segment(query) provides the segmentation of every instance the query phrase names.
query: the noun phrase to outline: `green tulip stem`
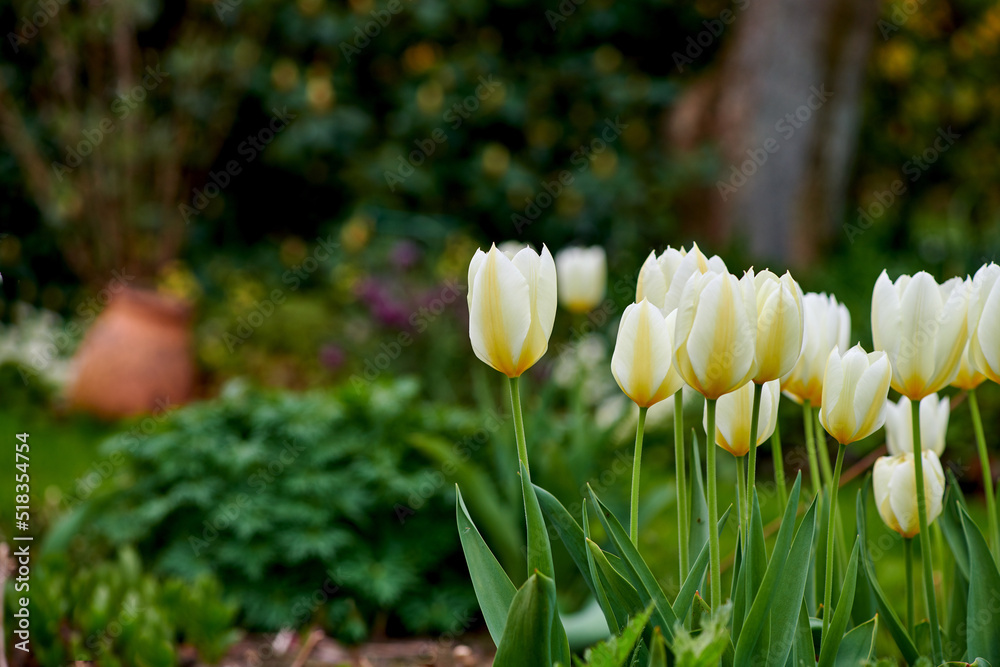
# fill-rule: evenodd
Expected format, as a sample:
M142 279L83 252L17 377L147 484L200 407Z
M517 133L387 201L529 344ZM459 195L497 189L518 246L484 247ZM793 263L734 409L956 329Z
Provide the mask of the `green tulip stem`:
M509 378L514 426L519 461L523 464L525 470L530 472L523 421L521 405L519 393L519 377Z
M687 481L685 456L686 450L683 428L683 400L682 391L678 390L674 395L674 437L676 476L677 496L680 581L684 581L687 577L689 566L689 494Z
M814 419L814 428L816 449L819 459L823 482L826 485L830 485L832 478L832 472L830 462L830 451L827 443L826 432L820 420L820 408L817 407L813 413Z
M993 485L991 466L987 448L975 389L969 389L968 393L969 403L972 416L978 451L981 463L988 515L990 544L995 558L1000 557L1000 525L998 521L996 502Z
M783 513L788 501L788 494L786 486L783 457L780 435L780 420L776 420L774 432L771 438L772 456L774 463L774 475L781 505L781 510Z
M827 641L830 623L833 615L832 603L834 542L836 541L836 509L838 505L837 501L841 472L846 445L840 444L838 448L838 453L830 489L830 505L828 527L823 616L823 629L821 645Z
M744 457L734 457L737 465L738 497L738 509L740 532L740 539L745 555L748 544L749 506L747 500L747 484L745 476L744 461Z
M756 465L757 436L759 425L759 419L762 391L762 384L753 383L753 399L750 432L750 440L748 464L748 483L745 492L745 496L747 511L747 525L749 525L750 508L753 490L755 487Z
M820 488L820 484L816 454L815 444L813 436L813 421L811 404L809 400L803 401L803 420L804 424L806 445L810 471L810 476L812 484L814 496L819 494Z
M913 449L918 516L920 533L919 534L926 604L932 644L933 664L937 665L943 663L943 654L933 577L931 544L928 528L919 416L919 400L911 399L911 415L913 427Z
M907 629L912 637L914 618L915 614L914 610L915 606L912 567L912 538L904 538L905 568L906 587L907 621Z
M644 425L648 407L640 407L636 432L634 457L632 474L631 493L630 534L630 539L634 546L638 547L638 507L640 480L641 460Z
M716 468L716 454L717 446L715 442L716 405L717 399L706 398L706 435L706 451L709 518L709 542L711 571L710 576L710 602L713 613L718 609L722 602L721 595L721 567L719 538L718 531L712 528L718 524L718 510Z

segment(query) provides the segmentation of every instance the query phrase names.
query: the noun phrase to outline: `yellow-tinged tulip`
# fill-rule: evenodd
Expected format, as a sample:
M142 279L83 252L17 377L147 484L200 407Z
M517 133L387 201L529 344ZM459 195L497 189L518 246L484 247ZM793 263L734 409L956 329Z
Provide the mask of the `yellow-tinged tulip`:
M781 278L765 269L754 277L757 308L756 373L752 381L760 384L781 378L792 370L802 353L804 326L802 296L801 288L787 271Z
M703 274L707 272L726 273L727 269L722 259L717 256L709 257L703 254L696 244L692 244L691 250L668 248L658 257L652 251L641 268L637 283L636 302L645 298L666 314L676 309L679 303L681 294L688 279L697 272Z
M518 377L540 359L546 351L554 320L557 300L556 272L554 260L545 246L540 255L530 248L523 248L511 260L494 245L487 254L478 249L470 264L468 294L471 343L478 358L509 377Z
M678 372L689 385L708 399L716 399L735 390L750 381L756 370L755 364L757 309L752 274L745 274L741 280L728 273L709 272L691 275L683 289L677 310L674 344L674 362Z
M978 370L972 363L969 348L971 343L967 341L965 349L960 358L959 370L954 380L952 381L951 386L967 391L977 388L981 384L987 379L985 375Z
M969 357L973 368L995 382L1000 382L1000 287L997 283L1000 276L1000 266L991 263L980 268L972 279L968 313Z
M950 414L950 404L947 397L938 398L937 394L931 394L920 401L919 409L921 448L931 450L940 457L945 447L945 440ZM904 396L896 403L888 402L885 423L887 449L890 456L913 452L913 442L911 400Z
M873 490L878 511L886 525L904 537L911 538L920 532L918 513L914 457L911 452L895 456L884 456L876 461L873 472ZM942 512L945 478L938 456L931 450L922 450L922 461L927 521L929 526Z
M738 457L746 455L750 448L750 435L753 401L753 383L748 383L735 391L721 396L717 404L715 441L717 445ZM775 380L763 384L762 388L757 440L758 446L766 441L773 433L776 426L780 393L779 381ZM703 418L703 426L707 431L707 405Z
M665 318L657 308L644 299L640 303L628 305L622 316L611 364L613 375L624 393L640 407L649 407L671 396L685 384L672 366L673 334L676 314L672 313Z
M807 293L802 298L804 328L802 352L791 372L781 378L782 390L794 401L800 403L807 400L815 407L821 404L823 385L823 376L830 351L836 347L846 350L849 345L851 320L849 312L846 307L838 302L834 296L823 293Z
M836 347L830 353L824 375L820 417L821 423L827 432L843 445L858 441L877 431L885 423L887 398L892 371L886 353L882 351L867 353L857 344L842 355Z
M918 400L947 386L957 375L966 340L968 305L968 291L962 278L953 278L940 285L925 271L912 276L902 275L893 283L883 270L874 287L872 303L872 333L875 350L885 350L892 367L892 387L912 400Z
M586 313L599 306L605 297L607 277L606 258L604 249L598 246L588 248L572 247L564 249L555 255L555 260L558 277L558 294L560 303L571 312Z

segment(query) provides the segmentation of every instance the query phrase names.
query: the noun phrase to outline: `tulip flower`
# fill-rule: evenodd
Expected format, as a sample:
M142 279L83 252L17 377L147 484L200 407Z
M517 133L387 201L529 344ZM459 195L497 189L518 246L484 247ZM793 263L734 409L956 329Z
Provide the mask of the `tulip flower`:
M838 302L834 296L823 293L807 293L802 297L803 319L804 326L802 352L792 370L780 379L783 392L793 400L800 403L808 402L813 406L819 406L822 400L823 378L828 357L834 346L846 351L849 345L851 322L850 314L846 307Z
M934 451L939 457L943 452L945 447L945 439L950 413L950 404L947 397L938 398L937 394L931 394L920 401L919 412L921 440L922 449ZM913 452L913 442L911 400L903 396L897 403L887 402L885 423L887 451L891 457Z
M824 375L820 419L823 428L835 438L839 444L830 490L831 503L827 540L827 555L824 604L823 641L827 640L832 609L833 551L836 534L837 498L844 455L846 445L864 438L881 428L885 421L887 399L892 371L886 353L881 351L866 353L859 344L842 354L836 347L830 353Z
M947 386L957 375L966 340L968 305L968 290L962 279L954 278L940 285L927 272L920 272L911 277L903 274L893 283L884 270L875 283L872 301L872 335L875 349L886 351L893 370L892 387L912 400L918 400Z
M556 271L554 262L547 248L543 247L541 255L529 248L524 248L510 260L493 245L487 254L478 249L470 264L468 297L470 324L470 338L477 357L487 364L511 378L516 378L537 362L546 351L554 321L556 306Z
M555 260L558 278L558 294L560 303L567 309L575 313L586 313L597 307L604 300L607 278L606 257L604 249L598 246L588 248L572 247L564 249L555 256Z
M666 317L644 298L640 303L628 305L622 317L611 365L613 375L624 393L640 407L636 436L631 495L630 536L634 544L638 544L638 499L643 432L646 412L649 407L669 397L679 391L684 382L672 367L672 343L675 311Z
M664 317L656 307L644 299L640 303L628 305L622 316L611 364L613 374L621 390L641 408L646 408L671 396L683 386L684 382L674 369L672 363L674 313Z
M880 515L887 526L905 538L912 538L921 531L918 515L914 459L912 452L898 455L881 457L876 461L873 471L873 488L876 505ZM933 450L925 449L922 453L922 465L927 472L924 481L928 525L932 523L942 512L945 486L945 476L938 456Z
M1000 315L1000 289L995 289L1000 269L995 263L980 267L974 278L966 281L969 287L968 336L966 351L961 360L959 372L952 384L966 390L972 415L978 453L980 457L988 514L990 542L995 556L1000 556L1000 526L993 487L991 467L978 405L976 388L987 377L995 382L1000 381L996 324Z
M691 250L668 248L658 257L652 251L645 261L638 276L636 302L645 298L658 307L665 315L676 309L679 304L681 294L688 279L697 272L703 274L707 272L726 273L727 269L722 259L717 256L709 257L703 254L696 244L692 244Z
M757 307L752 274L747 274L739 280L731 274L711 272L691 275L684 287L677 310L674 344L674 363L682 379L706 398L707 433L715 434L715 411L717 399L749 382L756 370L755 363ZM711 572L711 607L721 604L721 565L717 532L709 530ZM709 526L718 519L715 448L706 442L709 518Z
M738 458L744 456L751 450L751 438L750 434L752 417L753 385L749 383L740 388L719 398L716 406L715 443ZM757 445L766 441L772 434L776 424L780 394L779 382L775 380L764 384L760 404L760 420L757 437ZM703 424L707 429L707 412Z

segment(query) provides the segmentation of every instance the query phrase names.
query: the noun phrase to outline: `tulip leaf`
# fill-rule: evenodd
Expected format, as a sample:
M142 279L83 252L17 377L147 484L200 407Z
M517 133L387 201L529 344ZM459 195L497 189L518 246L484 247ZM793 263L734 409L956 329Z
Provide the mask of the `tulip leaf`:
M836 660L840 644L842 640L850 618L857 581L857 576L859 541L856 539L848 564L842 589L826 634L823 639L818 667L832 667ZM824 609L824 618L831 611Z
M594 542L588 538L586 544L596 566L596 579L604 590L611 609L615 616L620 628L627 626L630 617L643 611L645 607L635 588L625 578L621 573L612 566L605 552Z
M650 658L646 667L667 667L667 654L666 641L659 628L654 628L653 634L652 647L650 651Z
M878 614L868 621L852 629L841 640L835 663L836 667L856 667L868 664L874 652L878 626Z
M816 667L816 653L811 626L811 621L806 606L805 599L800 605L794 633L793 650L792 658L794 667Z
M676 597L673 606L675 613L679 619L685 619L697 598L707 609L707 604L700 597L698 593L701 584L704 580L704 575L709 563L709 547L706 543L699 554L697 560L692 564L688 575ZM731 504L723 514L717 525L717 530L721 536L732 510Z
M750 608L736 644L735 661L737 665L745 665L750 660L762 632L768 620L771 603L778 589L782 584L780 580L788 557L793 538L797 508L797 501L787 504L778 532L771 560L768 564L760 589ZM801 524L798 532L809 531L810 543L812 539L811 526L815 519L813 505ZM796 481L796 487L800 486L800 476Z
M947 623L946 633L949 640L944 643L945 653L945 658L958 660L965 656L967 640L966 636L969 581L961 575L959 566L956 561L953 566L952 584L948 606Z
M622 572L634 587L644 605L653 604L653 623L662 628L668 643L672 642L674 625L678 621L675 613L657 580L644 561L628 535L615 516L600 500L588 483L589 495L596 508L599 519L623 563L624 568Z
M861 625L874 616L878 612L873 590L865 572L864 568L859 566L857 572L857 580L853 607L851 616L852 620L855 625Z
M730 599L733 603L732 631L734 636L738 636L748 607L746 600L745 572L742 540L737 538L735 549Z
M808 579L808 564L813 546L815 526L815 498L801 523L790 548L780 581L774 593L769 615L770 633L763 634L755 653L755 664L766 663L767 667L782 667L786 664L796 640L796 632L803 607L805 590Z
M495 667L549 667L553 664L552 645L552 631L553 621L558 619L555 603L555 585L553 580L540 573L536 572L529 577L515 595L510 607L503 635L498 644L497 653L493 663Z
M554 569L549 538L534 487L531 483L528 471L523 462L519 462L522 491L525 508L527 531L527 560L529 576L536 571L540 572L550 578L554 577Z
M869 475L863 487L858 493L856 504L856 519L858 535L861 541L860 562L872 587L879 613L889 632L907 663L915 664L920 655L913 641L908 634L882 590L877 580L867 547L867 498L871 491L871 476Z
M967 612L967 656L983 658L992 664L1000 664L1000 623L997 618L997 610L1000 603L1000 574L981 531L963 507L960 512L969 552L969 580L972 584L969 589Z
M746 563L747 576L745 580L748 601L755 599L767 568L767 557L763 527L756 490L752 490L751 516L748 534L749 550L748 548Z
M674 613L678 619L685 619L694 601L696 593L699 589L709 562L709 548L707 542L702 548L697 558L692 565L686 578L673 604ZM724 529L732 509L731 504L723 514L716 526L720 536Z
M691 491L689 550L689 562L693 563L698 555L709 542L709 515L700 456L700 447L697 432L692 428Z
M456 510L460 539L476 595L483 613L483 616L494 643L498 644L503 634L509 609L516 593L516 589L490 550L470 517L459 489L456 484Z
M536 485L534 488L542 510L550 525L555 529L567 551L596 599L599 597L592 578L589 564L584 531L556 497L544 489Z
M590 536L587 506L587 502L585 498L582 510L582 521L584 536L583 546L586 551L589 576L594 585L597 600L604 614L610 630L616 635L620 634L622 629L619 618L612 607L606 587L598 572L598 566L593 554L588 546L591 541Z
M947 473L950 482L947 488L943 502L943 507L939 520L939 524L963 578L968 582L969 576L969 551L962 525L960 508L967 508L957 482L952 472L948 469Z

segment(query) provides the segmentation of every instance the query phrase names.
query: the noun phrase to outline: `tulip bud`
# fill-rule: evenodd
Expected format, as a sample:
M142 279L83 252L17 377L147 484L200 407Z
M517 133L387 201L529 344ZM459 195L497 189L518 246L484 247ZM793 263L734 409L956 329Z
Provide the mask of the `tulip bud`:
M612 372L622 391L640 407L648 407L671 396L683 386L683 381L672 366L673 335L676 313L671 313L665 318L659 310L644 299L639 303L629 305L622 316L611 364Z
M754 277L757 308L756 374L753 379L758 384L778 379L791 371L801 355L804 329L802 295L802 290L787 271L780 279L773 273L765 269Z
M559 301L566 309L576 313L586 313L597 307L603 301L606 291L607 273L605 252L603 248L596 246L588 248L571 247L562 250L555 257L558 279L558 289Z
M893 283L884 270L875 284L872 301L872 333L875 350L885 350L892 367L892 388L913 400L918 400L947 386L957 375L966 340L968 305L968 291L963 280L954 278L940 285L925 271L912 276L902 275Z
M981 267L976 273L971 283L967 323L969 339L969 359L973 368L995 382L1000 382L1000 288L997 284L1000 273L1000 266L991 263Z
M919 410L921 443L922 449L929 449L939 456L943 453L945 446L945 437L949 421L950 405L947 397L938 398L937 394L931 394L920 401ZM893 456L913 452L913 442L911 401L904 396L896 403L889 401L887 405L885 425L886 431L886 442L888 453Z
M668 248L658 257L652 251L641 268L637 283L636 302L640 301L644 298L657 307L665 314L675 310L679 304L681 293L688 279L696 273L703 274L707 272L726 273L727 269L722 259L717 256L709 257L703 254L696 244L692 244L691 250Z
M674 361L678 372L689 385L707 398L714 399L731 392L750 381L756 370L755 363L757 308L752 274L747 274L739 280L731 274L710 272L692 275L684 286L678 306L674 343Z
M824 293L807 293L802 298L802 306L804 327L803 334L802 352L792 370L781 378L782 390L796 402L810 401L813 406L820 406L822 397L823 376L830 351L836 347L845 351L849 345L851 320L849 311L832 296Z
M750 435L753 401L753 383L747 383L738 389L720 397L717 403L715 440L717 445L738 457L746 455L750 448ZM773 433L776 426L780 393L779 381L776 380L762 384L761 401L756 445L763 444ZM703 427L707 430L707 405L703 418Z
M511 260L493 245L487 254L478 249L470 264L468 294L471 343L478 358L509 377L517 377L537 362L546 351L554 320L556 307L556 271L552 256L544 245L540 256L529 248L523 248Z
M866 354L859 344L842 355L837 347L830 352L823 380L824 389L821 402L820 421L826 431L843 445L861 440L881 428L885 421L888 390L892 371L886 354L882 350Z
M873 472L873 490L878 511L886 525L905 538L912 538L920 532L916 488L916 479L913 453L907 453L896 456L883 456L876 461ZM924 449L922 453L922 461L927 519L929 526L942 512L945 478L939 458L932 450Z

